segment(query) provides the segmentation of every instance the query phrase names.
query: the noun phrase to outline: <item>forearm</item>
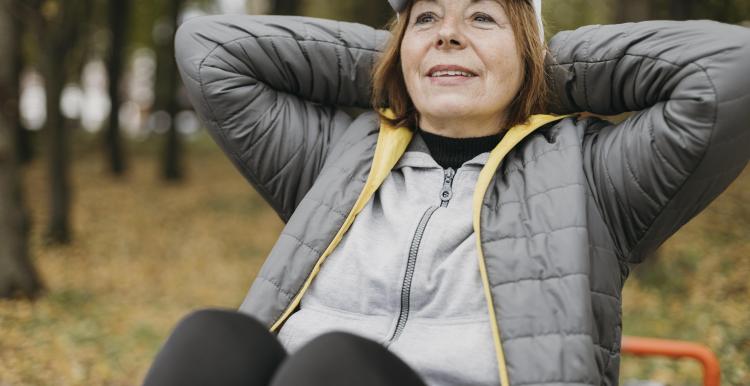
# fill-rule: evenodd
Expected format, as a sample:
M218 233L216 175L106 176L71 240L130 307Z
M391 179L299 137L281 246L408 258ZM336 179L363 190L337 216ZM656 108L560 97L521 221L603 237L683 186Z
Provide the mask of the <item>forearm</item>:
M386 32L363 25L309 17L283 16L222 15L194 18L181 25L176 37L177 60L182 72L190 78L199 81L201 77L201 71L217 70L226 72L226 76L243 76L248 82L260 82L274 90L295 95L303 99L323 104L364 107L369 107L371 71L380 47L390 35ZM220 56L221 61L210 60Z
M559 113L586 111L604 115L612 115L632 111L638 112L618 125L607 125L586 134L584 156L585 168L595 199L623 253L634 261L639 261L702 209L724 190L746 165L750 154L750 78L746 75L750 66L750 29L707 21L674 22L654 21L619 25L592 26L558 34L551 42L548 63L553 83L552 111Z
M378 31L363 25L311 18L287 16L258 16L223 15L194 18L184 23L176 33L176 59L188 96L213 138L243 175L286 221L317 176L326 159L329 149L343 135L352 118L337 106L369 107L370 91L370 72L378 52L376 48L389 34L384 31Z
M552 109L561 113L586 111L604 115L612 115L649 108L660 102L688 100L704 101L709 111L723 101L746 97L750 92L750 78L746 77L750 59L750 29L704 20L684 22L656 21L583 27L573 31L563 31L552 38L547 64L552 77ZM702 115L703 111L685 111L695 116Z

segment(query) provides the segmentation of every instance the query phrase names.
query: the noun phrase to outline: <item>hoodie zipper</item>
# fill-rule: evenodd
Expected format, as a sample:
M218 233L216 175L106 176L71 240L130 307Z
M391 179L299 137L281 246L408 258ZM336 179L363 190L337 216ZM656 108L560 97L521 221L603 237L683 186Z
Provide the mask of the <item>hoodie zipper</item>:
M404 328L408 319L410 308L410 297L411 285L415 269L416 261L422 237L429 221L435 211L441 207L447 207L453 194L452 189L452 184L455 174L454 168L449 168L444 170L443 185L440 194L440 198L441 202L439 206L433 206L429 208L423 213L414 235L410 246L406 270L401 290L401 299L399 315L395 330L384 346L387 347L398 339Z
M393 127L382 121L371 168L364 187L342 225L313 267L304 283L284 309L274 320L269 330L276 333L299 305L302 298L319 272L322 264L338 245L358 214L379 187L402 155L412 138L413 130L406 127ZM490 157L480 173L473 197L472 210L474 232L476 233L476 242L480 274L485 295L496 354L501 386L510 386L506 360L501 338L498 316L495 311L484 254L482 248L480 223L483 200L501 161L517 144L538 128L546 124L566 118L576 116L576 114L560 115L532 115L527 123L512 127L494 150L490 153ZM382 114L392 119L395 117L391 109L380 109Z

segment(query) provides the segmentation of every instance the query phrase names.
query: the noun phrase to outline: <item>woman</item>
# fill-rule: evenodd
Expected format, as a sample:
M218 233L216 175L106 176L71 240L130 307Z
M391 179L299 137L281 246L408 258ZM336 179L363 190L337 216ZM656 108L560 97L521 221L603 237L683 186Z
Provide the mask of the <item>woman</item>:
M745 74L750 63L750 31L709 21L643 23L585 27L555 35L546 52L537 20L541 6L528 0L419 0L391 2L398 14L387 33L361 25L302 17L226 16L193 19L182 26L176 39L178 64L193 103L215 139L236 166L287 223L238 312L201 311L183 320L159 353L145 384L226 384L517 385L612 385L618 382L621 329L621 291L631 263L638 263L717 196L743 170L749 156L750 82ZM569 114L586 111L606 115L638 111L620 124ZM374 108L353 119L339 107Z

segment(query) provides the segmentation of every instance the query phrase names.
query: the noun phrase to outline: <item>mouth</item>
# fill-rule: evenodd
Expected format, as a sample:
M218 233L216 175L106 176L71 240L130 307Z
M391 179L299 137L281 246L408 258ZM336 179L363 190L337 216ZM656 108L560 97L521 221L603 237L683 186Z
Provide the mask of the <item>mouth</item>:
M438 65L433 67L428 71L427 76L432 78L451 77L463 77L467 78L476 77L477 74L466 68L460 66L454 65Z

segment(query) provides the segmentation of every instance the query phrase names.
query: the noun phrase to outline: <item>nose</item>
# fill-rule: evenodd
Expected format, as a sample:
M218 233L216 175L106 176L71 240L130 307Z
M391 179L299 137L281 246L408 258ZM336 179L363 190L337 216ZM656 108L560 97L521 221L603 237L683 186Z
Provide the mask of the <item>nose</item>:
M444 21L438 31L435 44L437 48L441 49L448 48L463 48L465 45L465 37L461 34L460 27L456 25L457 21L453 17L444 18Z

